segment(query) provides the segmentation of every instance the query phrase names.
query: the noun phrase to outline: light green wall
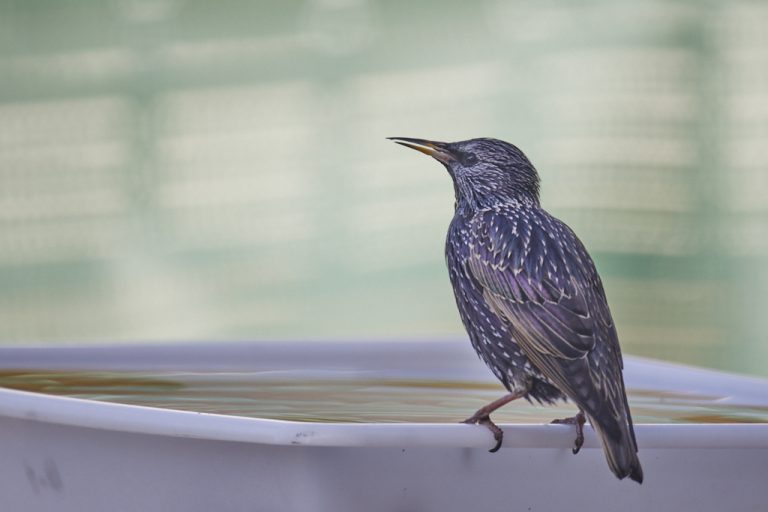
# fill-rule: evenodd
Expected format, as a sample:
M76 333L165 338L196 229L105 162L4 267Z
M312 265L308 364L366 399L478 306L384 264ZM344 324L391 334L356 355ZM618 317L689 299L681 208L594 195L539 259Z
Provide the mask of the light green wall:
M387 135L451 140L493 135L524 148L543 176L543 204L575 228L594 255L604 279L626 352L768 375L768 198L768 2L600 1L371 2L363 0L269 1L157 1L145 0L38 2L0 1L0 341L5 342L198 339L442 337L462 335L443 264L442 245L452 206L452 189L446 173L434 162L385 141Z

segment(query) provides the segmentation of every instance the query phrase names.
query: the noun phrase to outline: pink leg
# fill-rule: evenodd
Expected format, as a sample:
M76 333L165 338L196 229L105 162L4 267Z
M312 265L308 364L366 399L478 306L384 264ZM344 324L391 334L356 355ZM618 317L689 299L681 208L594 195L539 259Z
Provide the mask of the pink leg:
M491 421L490 414L501 407L512 401L525 396L527 390L514 393L511 393L492 402L476 411L471 417L463 421L462 423L483 425L491 431L496 441L496 445L488 451L494 453L500 449L503 441L503 431Z
M579 412L573 417L561 419L555 419L550 423L557 424L569 424L576 425L577 433L573 449L572 450L573 454L577 454L580 450L583 444L584 440L583 427L585 423L586 419L583 411L579 410Z

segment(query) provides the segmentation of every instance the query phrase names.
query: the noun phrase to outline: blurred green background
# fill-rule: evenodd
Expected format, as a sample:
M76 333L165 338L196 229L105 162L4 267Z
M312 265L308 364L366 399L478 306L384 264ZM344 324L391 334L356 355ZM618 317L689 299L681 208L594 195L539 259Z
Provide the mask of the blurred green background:
M437 2L346 0L283 1L119 0L105 2L0 0L0 340L4 343L299 338L463 338L443 261L443 242L453 203L451 180L438 163L386 141L385 136L411 136L453 141L480 136L503 138L523 148L543 175L543 204L575 229L592 253L603 276L625 352L768 376L768 3L744 1L523 1Z

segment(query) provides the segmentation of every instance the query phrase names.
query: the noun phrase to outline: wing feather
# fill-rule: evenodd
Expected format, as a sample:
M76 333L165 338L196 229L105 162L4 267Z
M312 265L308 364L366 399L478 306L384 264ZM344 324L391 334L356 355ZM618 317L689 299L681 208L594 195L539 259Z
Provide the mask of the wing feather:
M473 224L471 250L466 263L470 274L482 286L484 299L496 312L510 321L521 348L542 373L597 421L610 437L620 438L627 415L623 382L621 371L623 365L617 337L601 281L586 250L570 228L541 210L520 212L483 212Z

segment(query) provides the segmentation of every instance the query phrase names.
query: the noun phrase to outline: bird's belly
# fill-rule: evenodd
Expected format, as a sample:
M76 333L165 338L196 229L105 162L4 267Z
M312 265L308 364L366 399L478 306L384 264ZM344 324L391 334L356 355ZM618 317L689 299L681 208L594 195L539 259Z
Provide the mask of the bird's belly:
M514 339L513 333L514 328L507 319L500 316L485 302L479 285L461 268L453 264L450 254L448 260L449 272L459 313L473 347L480 358L510 392L519 392L528 389L530 397L538 401L549 402L564 398L562 394L552 384L531 362Z
M466 274L461 275L457 272L450 272L458 310L473 347L479 356L503 384L511 391L524 389L531 378L544 378L531 363L514 339L511 327L506 319L498 316L486 303L479 289Z

